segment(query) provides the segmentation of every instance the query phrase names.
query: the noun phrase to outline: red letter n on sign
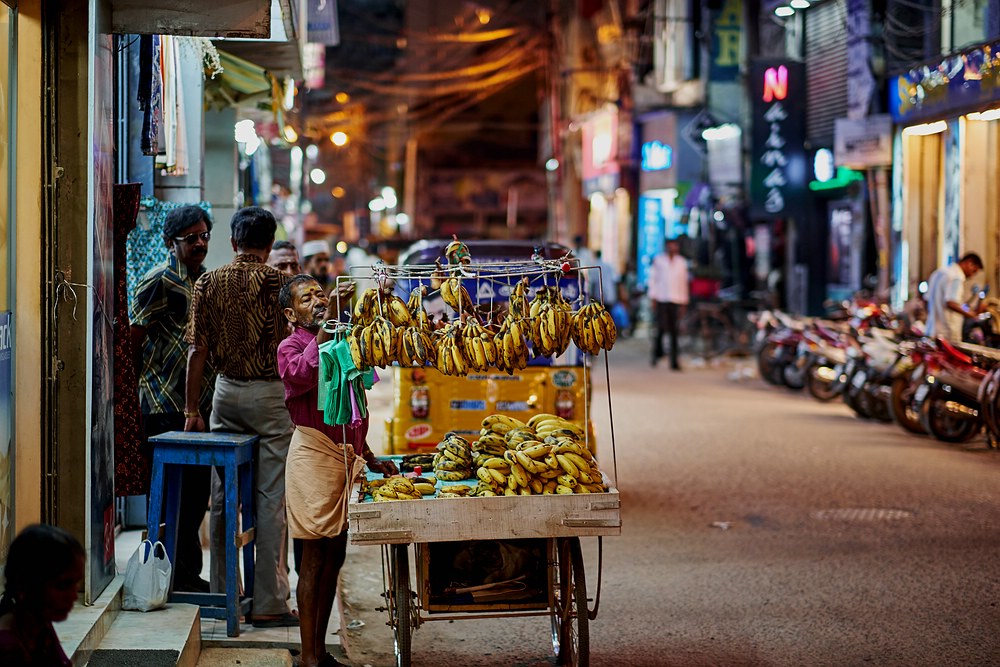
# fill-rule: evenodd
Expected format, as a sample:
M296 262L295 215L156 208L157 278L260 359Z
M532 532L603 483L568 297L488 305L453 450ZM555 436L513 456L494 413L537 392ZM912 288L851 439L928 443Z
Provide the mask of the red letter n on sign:
M764 74L763 97L763 101L769 103L775 100L783 100L787 97L788 87L788 72L786 67L782 65L776 68L771 67L766 70Z

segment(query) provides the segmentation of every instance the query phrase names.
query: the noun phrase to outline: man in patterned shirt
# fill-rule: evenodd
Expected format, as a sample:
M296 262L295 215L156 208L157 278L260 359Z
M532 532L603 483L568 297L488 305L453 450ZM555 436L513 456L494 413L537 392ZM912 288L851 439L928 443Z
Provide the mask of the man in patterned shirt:
M170 211L165 219L163 237L170 254L166 263L151 270L140 282L130 306L131 335L137 355L136 366L139 371L139 390L143 429L146 438L171 430L183 430L185 423L184 417L187 344L184 339L194 282L206 271L202 263L207 254L212 224L210 216L199 206L185 206ZM183 470L174 574L174 589L184 591L208 592L209 584L200 577L203 561L199 529L207 510L210 490L210 468L202 466L189 466ZM198 407L205 415L210 414L215 375L209 367L201 379Z
M186 340L189 344L185 431L204 431L205 422L198 405L198 389L207 360L211 359L218 374L210 422L211 430L255 434L260 437L256 455L256 572L253 596L253 626L258 627L298 626L298 618L288 610L287 535L284 476L286 456L294 427L284 404L284 388L277 369L277 346L286 331L286 320L278 301L279 292L291 277L266 264L274 239L276 220L270 212L257 206L238 210L231 220L231 244L237 255L231 263L201 276L195 286ZM214 527L223 524L223 488L217 474L213 476L212 492L213 553L225 553L221 535ZM223 592L226 586L223 558L212 558L211 581L213 592Z

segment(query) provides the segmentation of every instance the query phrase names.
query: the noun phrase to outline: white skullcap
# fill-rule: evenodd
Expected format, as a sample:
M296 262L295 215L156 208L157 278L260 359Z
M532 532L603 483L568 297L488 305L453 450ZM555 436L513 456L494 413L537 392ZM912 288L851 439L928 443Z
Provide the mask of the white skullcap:
M328 242L324 240L312 240L303 244L302 249L302 257L307 258L315 255L322 254L330 255L330 248Z

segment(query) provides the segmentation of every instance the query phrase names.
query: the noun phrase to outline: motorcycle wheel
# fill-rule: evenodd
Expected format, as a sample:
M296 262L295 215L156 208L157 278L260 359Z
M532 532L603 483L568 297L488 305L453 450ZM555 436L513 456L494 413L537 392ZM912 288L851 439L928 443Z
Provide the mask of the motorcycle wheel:
M859 416L866 419L871 419L872 415L870 411L868 396L863 387L859 389L853 385L854 374L852 374L847 380L843 393L844 403ZM856 372L861 371L859 368Z
M921 422L920 413L918 408L913 401L916 385L911 384L907 377L899 377L893 382L891 398L889 404L889 410L893 420L905 430L912 433L924 435L928 432Z
M929 434L942 441L950 443L965 443L979 433L982 427L981 419L969 417L960 417L949 413L945 407L946 401L940 397L932 395L926 398L920 406L921 422Z
M781 372L781 376L784 385L793 390L799 390L803 389L806 383L806 372L799 367L797 360L783 365Z
M866 385L865 392L867 396L869 412L872 418L881 422L887 423L892 421L892 415L888 401L872 394L880 390L880 385Z
M836 379L824 379L821 369L826 369L829 373L833 373L834 369L828 365L816 362L810 365L806 372L806 387L810 394L816 399L822 402L828 402L836 398L840 392Z
M781 371L782 365L777 358L779 351L779 346L772 342L767 342L760 350L757 356L759 373L761 378L770 384L777 385L783 384Z

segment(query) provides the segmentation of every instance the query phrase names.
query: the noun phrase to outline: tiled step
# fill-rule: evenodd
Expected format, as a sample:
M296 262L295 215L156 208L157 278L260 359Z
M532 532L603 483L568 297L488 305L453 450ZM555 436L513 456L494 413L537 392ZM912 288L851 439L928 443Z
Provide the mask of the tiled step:
M91 653L87 667L196 667L201 653L200 624L200 609L194 605L170 603L166 608L149 612L121 611L100 643Z
M281 648L206 648L202 652L196 667L292 667L293 661L289 650Z
M75 667L82 667L86 665L91 653L101 642L110 629L121 609L122 591L124 576L116 576L91 607L77 603L67 620L56 625L56 631L66 655L70 657Z

